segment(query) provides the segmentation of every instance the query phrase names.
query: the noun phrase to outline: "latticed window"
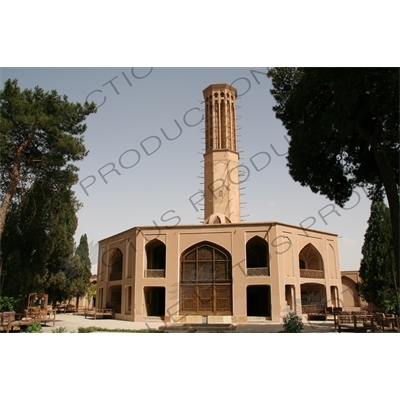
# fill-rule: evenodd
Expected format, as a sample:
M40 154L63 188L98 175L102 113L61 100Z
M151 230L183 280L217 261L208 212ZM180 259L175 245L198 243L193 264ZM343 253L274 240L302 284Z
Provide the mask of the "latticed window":
M180 309L181 313L203 315L221 314L228 315L232 314L231 271L231 259L229 253L213 244L209 243L201 243L187 250L182 256L181 263Z

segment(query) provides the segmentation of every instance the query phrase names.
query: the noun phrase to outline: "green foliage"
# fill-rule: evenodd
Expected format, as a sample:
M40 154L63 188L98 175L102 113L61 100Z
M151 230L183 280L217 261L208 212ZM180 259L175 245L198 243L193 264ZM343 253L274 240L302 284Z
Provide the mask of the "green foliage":
M304 329L304 325L302 321L302 318L293 312L289 312L286 316L283 317L283 323L284 321L283 328L283 332L286 333L299 333Z
M89 255L87 240L87 236L83 235L77 248L74 255L70 255L62 261L61 268L57 273L49 278L49 287L48 291L54 301L64 301L69 300L74 297L78 298L86 295L87 289L91 275L91 265Z
M29 324L27 328L27 333L42 333L42 329L41 324L37 322L32 322L34 323Z
M58 327L54 329L52 329L52 333L67 333L67 329L64 327Z
M68 288L69 288L68 278L63 270L59 270L55 273L52 273L48 278L46 282L47 284L47 288L46 290L50 297L53 304L57 302L64 302L69 299L69 292Z
M81 236L79 244L76 249L75 254L75 255L79 256L80 260L80 261L90 279L91 273L91 264L89 252L89 248L87 236L86 234L85 234Z
M362 258L360 268L360 275L361 281L357 287L359 293L364 300L377 306L382 307L389 313L393 313L397 303L395 285L397 278L397 272L394 266L394 252L392 242L392 234L389 210L387 206L381 201L373 201L371 205L371 211L367 229L364 238L364 243L362 249Z
M14 311L14 308L18 300L13 298L14 297L0 296L0 312L3 312Z
M319 192L343 206L349 198L355 185L363 184L369 185L373 193L378 193L383 186L383 180L379 150L390 165L389 172L392 180L399 182L399 164L398 160L399 140L399 68L275 68L269 72L274 87L271 91L278 104L274 108L277 118L281 119L291 139L288 157L289 172L295 180L310 187L314 192Z
M397 299L393 297L395 296L392 294L389 299L384 299L382 303L384 309L386 314L397 314L397 307L398 309ZM398 296L400 296L400 293L398 293Z
M77 167L71 163L84 159L87 153L82 135L86 131L85 118L96 111L96 104L82 104L69 102L66 96L60 96L56 91L46 92L39 88L20 90L17 80L8 80L0 92L0 124L1 128L0 143L0 197L1 201L0 216L1 255L4 261L3 268L8 273L3 289L6 294L25 296L31 292L44 292L49 290L50 297L64 300L70 296L68 278L62 268L73 255L74 243L73 239L77 226L76 214L80 207L71 187L78 182Z
M149 329L136 330L126 329L121 329L115 328L117 329L112 329L102 328L93 326L91 327L78 327L78 333L86 333L99 332L130 333L165 333L165 332L161 330Z
M272 80L273 88L271 92L277 103L273 110L288 131L290 142L287 159L290 174L294 180L310 188L313 192L322 194L342 206L348 201L355 187L362 186L367 188L371 199L379 199L384 188L389 203L397 270L399 271L399 136L400 117L399 112L399 68L274 68L269 71L268 75Z
M77 267L69 276L71 279L71 293L76 297L81 297L86 295L88 285L90 281L91 273L91 263L89 255L89 248L88 244L87 235L85 234L80 237L80 242L75 252L75 257L80 261L77 263Z
M87 116L97 111L94 103L84 105L69 102L67 96L60 96L56 91L46 92L40 88L20 90L17 80L7 80L4 85L4 89L0 91L0 124L1 128L0 143L1 160L0 165L0 192L2 201L0 211L0 236L2 235L7 211L13 201L18 203L26 191L38 180L47 181L49 187L57 185L61 175L65 172L71 173L76 177L77 168L71 166L71 162L82 160L87 153L82 136L87 126L83 123Z
M4 259L4 267L8 272L8 276L13 276L13 279L6 279L4 285L4 293L15 295L25 296L31 292L48 292L51 297L66 297L61 294L66 286L66 277L61 269L65 262L72 254L74 242L73 238L77 225L77 219L76 215L79 205L71 189L73 183L70 179L64 180L60 177L60 181L55 185L49 185L49 181L38 181L27 191L19 204L13 204L8 211L4 233L2 239L2 248Z
M86 295L88 302L89 307L91 303L91 302L94 297L96 297L97 285L98 284L90 284L87 288Z

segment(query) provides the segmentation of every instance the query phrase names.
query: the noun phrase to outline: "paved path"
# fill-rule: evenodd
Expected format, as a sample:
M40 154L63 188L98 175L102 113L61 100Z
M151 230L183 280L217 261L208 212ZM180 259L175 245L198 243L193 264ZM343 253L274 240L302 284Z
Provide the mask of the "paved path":
M55 327L53 327L51 323L43 327L43 332L49 332L58 327L62 327L66 328L68 332L77 332L78 327L89 327L93 326L111 329L133 329L137 330L142 329L157 329L160 327L165 325L163 321L134 322L117 320L115 319L100 318L95 320L91 317L86 318L82 315L66 314L57 314ZM282 331L282 324L272 323L266 323L240 324L238 323L236 333L248 333L277 332ZM320 333L325 332L334 332L334 326L333 321L313 321L304 323L304 332L316 332Z
M52 332L52 330L58 327L62 327L66 328L68 332L77 332L78 327L89 327L93 326L110 329L133 329L137 330L142 329L157 329L164 323L161 321L137 322L124 321L107 318L99 318L95 320L91 317L86 318L82 315L76 315L69 313L65 314L61 313L56 315L56 320L55 327L52 326L52 323L48 323L47 326L43 326L43 332Z

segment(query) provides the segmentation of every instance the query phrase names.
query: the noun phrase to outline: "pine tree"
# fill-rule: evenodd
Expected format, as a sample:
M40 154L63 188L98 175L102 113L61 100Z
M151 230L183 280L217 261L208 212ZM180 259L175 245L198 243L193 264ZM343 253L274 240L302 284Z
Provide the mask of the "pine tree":
M36 181L45 179L50 183L57 184L59 176L66 168L77 177L77 167L71 165L72 162L81 160L88 154L84 144L83 134L86 130L85 119L91 114L96 112L96 104L82 104L69 102L67 96L60 96L55 90L47 92L36 86L34 90L26 89L21 91L16 80L7 80L4 85L4 89L0 91L0 123L1 129L0 146L0 237L2 236L7 213L14 202L19 202L21 198L31 187Z
M83 266L87 274L90 274L89 279L91 275L91 264L89 252L89 248L87 236L86 234L85 234L81 236L79 244L75 252L75 255L78 255Z
M28 293L39 291L48 292L53 299L63 299L70 296L71 291L82 292L80 283L65 273L80 275L80 257L74 255L74 236L77 225L76 213L80 206L72 190L72 186L78 182L78 168L72 163L82 160L87 154L83 136L86 130L85 119L91 114L96 112L96 104L81 104L68 101L67 96L61 96L54 90L47 92L40 88L20 90L17 80L7 80L0 92L0 124L1 128L0 145L0 255L4 262L1 269L7 273L3 291L9 295L25 297ZM88 273L85 269L83 275L85 280Z
M4 285L4 292L11 296L19 296L23 297L32 292L46 292L50 286L49 294L51 298L51 292L60 293L65 292L66 280L61 269L66 259L73 255L74 235L78 224L76 213L80 206L71 188L76 181L73 173L68 173L67 169L63 171L63 176L59 175L56 183L46 179L37 180L25 194L19 203L13 203L8 211L1 244L4 263L3 267L7 272L7 278Z
M89 249L87 235L85 234L81 236L79 244L75 252L75 257L79 257L79 269L75 277L72 282L73 286L74 294L77 298L77 302L79 301L79 297L85 296L87 291L87 287L90 281L91 273L91 263L89 253Z
M361 261L360 270L361 283L358 286L359 293L364 300L378 307L384 308L386 312L393 312L397 306L396 287L396 270L394 267L394 254L391 231L390 213L388 208L383 201L376 200L371 203L371 211L367 230L365 234L362 250L363 257Z

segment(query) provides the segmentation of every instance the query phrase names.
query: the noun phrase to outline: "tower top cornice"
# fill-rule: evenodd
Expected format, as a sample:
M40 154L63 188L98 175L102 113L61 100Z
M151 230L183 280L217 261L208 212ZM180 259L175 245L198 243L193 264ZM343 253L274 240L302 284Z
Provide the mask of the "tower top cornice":
M212 92L218 90L229 90L234 93L235 97L236 100L237 96L237 89L234 87L226 83L221 83L219 84L213 84L209 85L206 89L203 90L203 96L205 97L211 93L209 92Z

